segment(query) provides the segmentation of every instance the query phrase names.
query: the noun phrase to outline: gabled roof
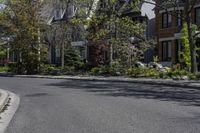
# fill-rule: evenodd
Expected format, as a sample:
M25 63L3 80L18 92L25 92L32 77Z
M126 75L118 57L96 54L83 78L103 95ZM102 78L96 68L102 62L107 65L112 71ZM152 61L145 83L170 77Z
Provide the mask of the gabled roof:
M52 20L53 20L54 12L54 8L52 4L45 4L47 3L43 4L43 5L39 12L39 16L42 23L50 25Z
M41 19L42 20L45 22L47 23L45 24L51 25L52 22L58 21L62 21L67 19L68 16L69 18L69 9L68 11L69 7L67 6L71 6L72 3L67 3L70 5L66 5L66 3L64 3L59 0L53 0L53 2L49 4L44 4L43 8L42 8L40 13ZM55 21L55 10L57 10L57 9L61 11L62 11L60 19L56 19Z

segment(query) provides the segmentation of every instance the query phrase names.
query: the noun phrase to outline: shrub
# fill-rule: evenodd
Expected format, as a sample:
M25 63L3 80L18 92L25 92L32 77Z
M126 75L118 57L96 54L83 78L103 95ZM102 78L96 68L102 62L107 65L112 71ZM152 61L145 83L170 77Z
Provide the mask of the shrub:
M65 55L65 65L71 67L73 67L77 70L79 70L85 67L83 66L85 65L82 58L80 57L80 53L74 48L68 48L67 50L66 48Z
M62 70L63 74L69 75L73 75L77 72L76 71L74 66L65 66Z
M97 67L92 68L91 70L91 74L96 75L100 75L107 76L111 75L112 76L117 76L125 74L126 68L125 68L121 65L119 61L113 61L112 63L108 65L104 65Z
M197 73L196 75L196 79L200 79L200 73Z
M42 64L41 67L41 73L46 74L48 74L52 71L56 69L56 65L52 64Z
M161 72L159 75L160 78L167 78L180 79L184 79L182 78L186 76L190 79L196 79L196 76L193 74L185 70L177 69L172 68L170 71Z
M101 68L99 67L95 67L91 69L91 73L92 75L96 75L100 74L101 70Z
M11 72L17 71L16 70L17 63L15 62L9 62L8 65L8 71Z
M188 75L188 76L190 80L194 80L198 79L197 76L198 75L195 75L191 73L191 74Z
M122 75L126 73L125 72L126 68L118 61L116 60L112 62L109 66L109 70L108 70L111 75L116 76Z
M163 78L164 79L169 78L167 74L167 72L160 72L159 74L159 78Z
M187 76L191 73L185 70L174 70L176 71L171 71L171 76L178 77L176 76L182 77L183 76Z
M159 73L158 70L157 70L153 68L147 68L145 69L144 70L144 76L147 77L158 77Z
M133 68L129 68L126 73L128 75L132 77L139 77L143 75L144 73L144 69L135 67Z
M179 64L174 64L176 65L172 65L171 69L173 70L171 71L181 70L181 65Z

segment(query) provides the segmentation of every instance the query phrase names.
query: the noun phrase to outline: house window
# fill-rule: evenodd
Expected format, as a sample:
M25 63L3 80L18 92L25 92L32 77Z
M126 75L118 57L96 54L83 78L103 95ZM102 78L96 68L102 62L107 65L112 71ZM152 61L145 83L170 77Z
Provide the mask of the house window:
M181 40L176 40L176 62L178 63L180 60L181 59L183 58L182 54L180 54L183 50L183 46L181 42Z
M60 9L56 9L55 12L55 20L57 20L61 19L62 10Z
M182 11L178 11L177 15L176 24L178 26L182 26Z
M172 21L172 16L168 13L163 13L162 16L162 28L166 28L171 27Z
M162 50L163 56L162 60L165 61L171 61L172 55L172 42L170 41L163 41L162 44Z
M67 10L67 14L68 18L70 18L74 16L75 14L75 9L74 5L69 5L68 9Z
M61 56L60 49L58 48L56 48L56 58L62 57Z
M195 14L195 20L197 25L200 25L200 8L196 8L195 12L196 16Z

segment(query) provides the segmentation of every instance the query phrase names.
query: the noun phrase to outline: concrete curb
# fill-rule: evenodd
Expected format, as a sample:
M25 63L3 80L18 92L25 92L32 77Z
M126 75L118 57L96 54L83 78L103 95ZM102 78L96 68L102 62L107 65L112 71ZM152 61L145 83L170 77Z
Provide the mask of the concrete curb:
M200 81L190 80L180 80L164 79L160 79L142 78L136 78L118 77L105 77L87 76L53 76L35 75L13 75L13 77L24 78L39 78L54 79L58 79L75 80L92 81L97 81L106 82L104 81L111 82L116 82L133 83L147 84L154 85L161 85L174 87L191 88L200 89Z
M9 105L7 109L3 112L0 114L1 117L0 122L0 133L4 133L6 130L13 117L17 110L19 106L20 101L20 97L17 95L13 93L8 91L7 93L9 94Z
M1 113L3 109L8 102L9 98L9 96L8 92L1 89L0 90L0 111Z
M148 84L153 85L161 85L174 87L191 88L200 89L200 81L198 80L178 80L166 79L162 79L144 78L137 78L119 77L112 77L94 76L59 76L41 75L19 75L7 74L3 73L5 74L0 74L0 76L5 77L10 77L27 78L39 78L54 79L58 79L75 80L93 81L98 81L117 82L134 83Z

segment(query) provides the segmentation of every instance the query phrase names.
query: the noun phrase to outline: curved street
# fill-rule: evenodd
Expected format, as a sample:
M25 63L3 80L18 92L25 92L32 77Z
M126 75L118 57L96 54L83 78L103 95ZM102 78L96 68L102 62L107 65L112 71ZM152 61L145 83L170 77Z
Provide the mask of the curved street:
M19 95L21 99L20 105L6 132L7 133L200 133L200 89L182 88L161 86L129 83L106 82L88 81L80 81L55 79L11 78L0 77L0 88L13 92Z

